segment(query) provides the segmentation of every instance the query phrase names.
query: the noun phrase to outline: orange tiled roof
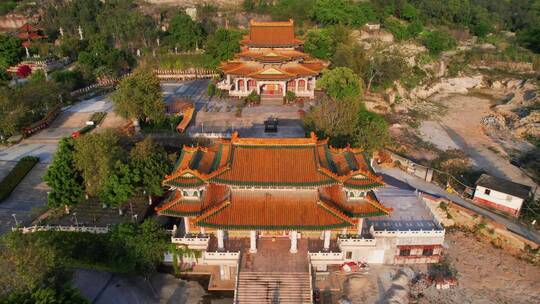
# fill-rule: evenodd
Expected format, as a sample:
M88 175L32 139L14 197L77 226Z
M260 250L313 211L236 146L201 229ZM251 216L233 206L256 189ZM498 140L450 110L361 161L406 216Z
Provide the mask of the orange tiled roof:
M182 197L181 191L178 190L173 192L173 193L167 202L161 206L156 208L156 211L161 215L190 216L194 216L202 214L206 210L211 209L227 199L229 195L229 187L215 184L208 185L203 193L202 199L186 199Z
M257 61L270 62L280 62L284 61L301 59L310 57L307 54L296 50L284 50L269 48L265 49L247 49L235 55L238 58L244 58Z
M317 165L316 156L313 146L300 146L262 147L243 145L233 145L233 156L229 165L229 169L220 174L215 176L212 180L214 182L236 185L254 184L264 186L313 186L337 183L333 178L320 171Z
M348 148L339 150L329 147L325 140L318 140L314 134L309 138L239 138L235 132L231 140L223 140L218 143L206 148L200 147L184 147L176 166L175 171L165 178L164 184L177 187L185 185L199 186L203 183L216 183L234 185L283 186L313 187L334 184L342 184L354 188L369 189L383 185L381 177L371 172L360 151L355 149Z
M227 204L220 205L214 209L209 211L209 215L199 219L198 225L207 227L237 229L292 229L299 228L305 230L320 230L353 226L353 221L339 211L318 202L318 196L316 191L298 191L293 193L288 191L245 191L233 191Z
M258 22L252 20L250 23L250 33L240 42L243 44L256 47L289 46L294 46L303 44L301 40L296 39L294 32L294 22L291 20L284 22Z
M294 78L304 76L314 76L319 74L325 66L322 63L320 68L312 65L307 65L303 63L292 62L281 64L271 65L267 65L257 62L239 62L234 61L221 64L221 69L225 74L246 76L258 79L279 79Z
M318 188L321 201L326 202L330 205L334 205L337 209L342 210L347 215L353 217L364 217L388 214L393 211L391 208L387 208L379 202L373 193L370 190L363 199L351 200L347 200L345 193L339 185L335 185L331 186Z

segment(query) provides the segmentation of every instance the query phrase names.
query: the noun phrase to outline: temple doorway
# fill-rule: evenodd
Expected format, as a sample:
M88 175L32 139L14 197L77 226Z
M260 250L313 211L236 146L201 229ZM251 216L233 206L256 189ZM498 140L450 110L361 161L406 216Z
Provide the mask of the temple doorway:
M266 95L279 96L283 94L283 90L281 85L279 84L265 84L261 86L261 95Z

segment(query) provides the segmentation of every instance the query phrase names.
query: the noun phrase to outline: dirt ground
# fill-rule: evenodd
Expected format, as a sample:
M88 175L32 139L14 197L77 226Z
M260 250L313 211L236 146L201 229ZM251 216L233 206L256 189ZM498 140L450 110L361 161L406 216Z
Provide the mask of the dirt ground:
M472 233L460 231L451 231L446 233L446 242L450 248L444 249L451 266L457 270L458 285L446 290L438 290L433 286L425 290L423 296L417 299L410 298L409 289L411 280L418 272L427 273L428 265L410 265L406 266L392 265L370 265L369 272L362 274L346 274L336 271L332 275L337 287L341 288L342 292L325 295L321 297L322 303L351 303L357 304L364 303L396 303L443 304L524 303L540 303L540 268L494 247L490 243L478 240Z
M490 244L476 239L471 233L459 231L453 231L446 234L446 240L449 245L447 252L451 264L458 272L458 286L447 290L438 290L433 287L427 290L424 297L418 303L438 303L442 304L461 303L540 303L540 267L530 264L494 247Z
M505 152L508 146L518 149L520 143L510 138L503 138L495 139L485 134L480 120L492 112L490 108L499 96L495 92L492 96L477 92L473 94L434 95L432 101L442 103L447 109L444 115L438 119L424 122L419 130L423 139L432 142L441 149L458 148L465 152L472 159L473 164L493 175L512 180L516 182L534 186L534 182L518 168L509 163L509 155Z

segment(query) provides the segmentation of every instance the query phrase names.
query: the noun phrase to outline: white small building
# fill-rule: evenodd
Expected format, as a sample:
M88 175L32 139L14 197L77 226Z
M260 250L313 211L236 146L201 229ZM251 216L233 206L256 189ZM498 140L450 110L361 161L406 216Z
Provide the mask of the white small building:
M524 202L531 194L531 187L492 176L483 173L476 183L476 187L473 199L474 202L496 209L517 217Z

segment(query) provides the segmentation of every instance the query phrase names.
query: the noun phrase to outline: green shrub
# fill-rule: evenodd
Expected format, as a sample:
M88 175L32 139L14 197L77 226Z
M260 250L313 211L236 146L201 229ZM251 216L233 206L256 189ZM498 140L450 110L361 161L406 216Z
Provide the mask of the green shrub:
M406 73L402 75L401 81L405 87L406 88L410 90L420 85L427 76L426 72L419 68L419 67L415 66L410 73Z
M286 99L288 103L289 103L293 102L296 98L296 94L295 93L291 91L287 91L286 95Z
M423 40L424 46L433 54L437 55L444 51L449 50L457 46L457 41L449 34L445 32L439 31L431 31L426 34Z
M96 112L91 116L90 120L93 121L95 126L98 126L105 118L107 114L107 112Z
M89 132L95 128L95 125L86 125L86 126L80 129L79 132L82 135Z
M39 157L30 156L26 156L19 160L17 164L0 183L0 202L7 198L16 187L39 160Z
M249 104L260 104L260 95L259 95L254 91L252 91L246 98L245 96L244 102L246 105Z

